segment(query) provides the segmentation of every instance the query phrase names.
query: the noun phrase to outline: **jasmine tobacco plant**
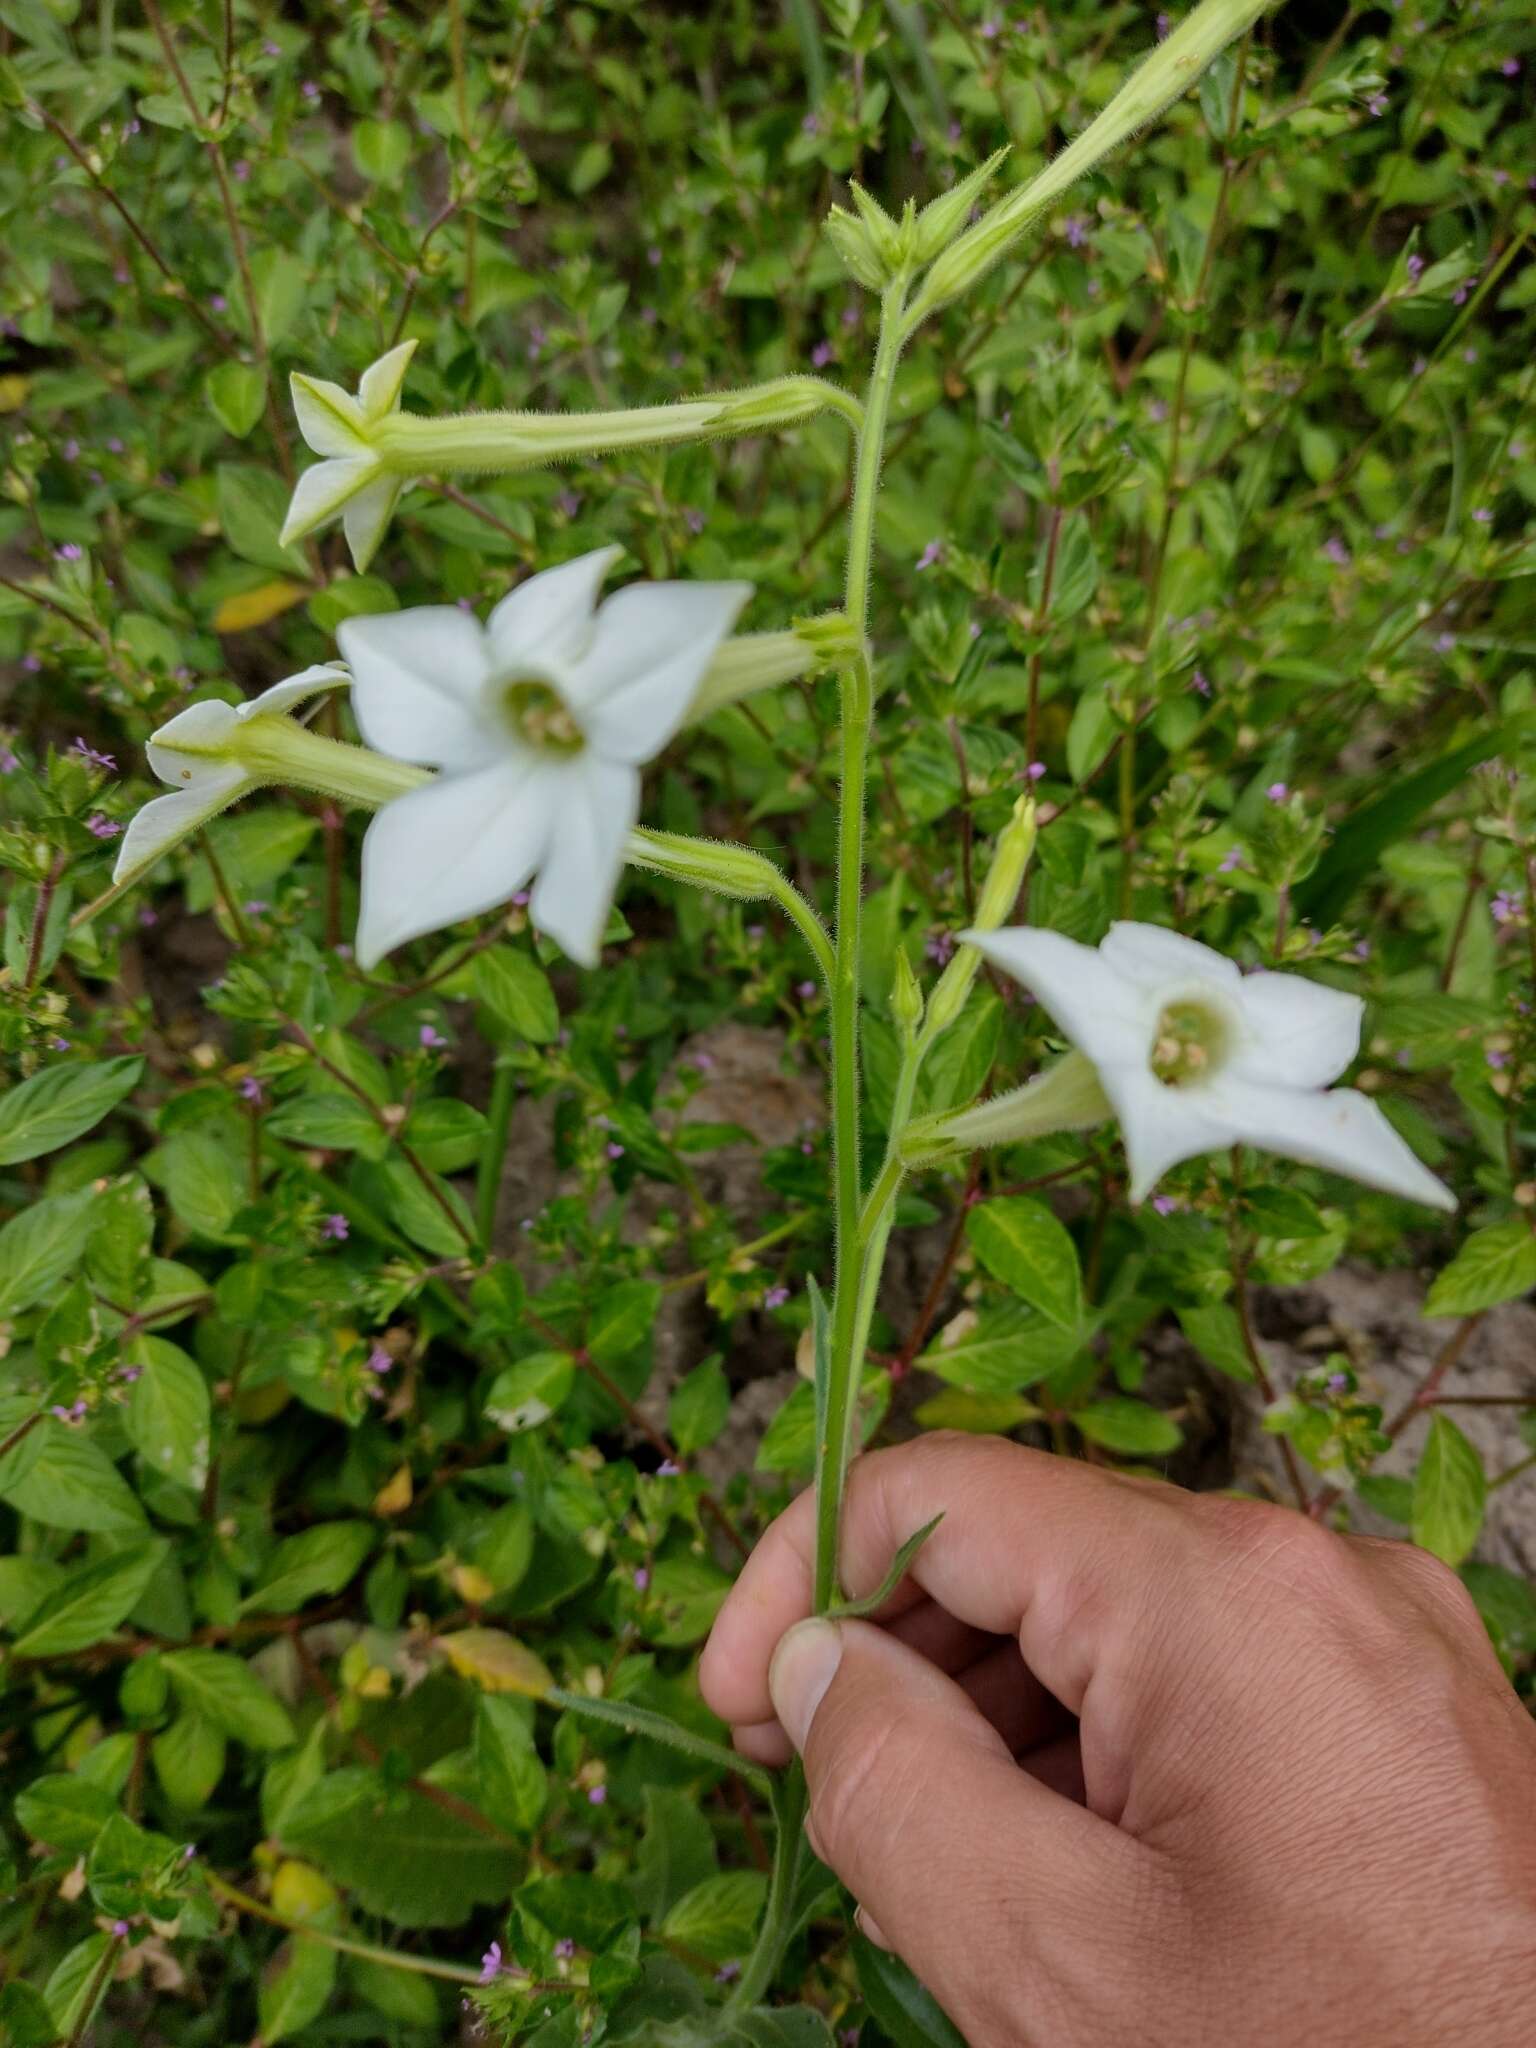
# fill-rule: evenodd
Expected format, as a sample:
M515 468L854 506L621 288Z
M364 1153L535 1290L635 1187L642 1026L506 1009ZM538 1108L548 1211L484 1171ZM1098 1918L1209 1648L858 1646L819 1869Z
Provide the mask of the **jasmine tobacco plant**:
M867 2022L897 2041L945 2042L943 2015L892 1959L806 1930L841 1913L805 1839L799 1766L771 1774L725 1749L691 1684L688 1658L771 1504L725 1450L741 1351L705 1332L748 1329L792 1384L750 1455L769 1486L810 1478L820 1613L878 1611L929 1532L909 1534L875 1588L845 1578L840 1528L848 1469L897 1396L904 1425L1032 1430L1060 1450L1166 1470L1198 1403L1162 1405L1142 1384L1149 1338L1254 1391L1276 1455L1256 1482L1304 1511L1378 1513L1461 1565L1489 1499L1481 1453L1439 1402L1484 1319L1533 1284L1528 361L1505 361L1475 410L1482 314L1533 302L1502 127L1443 193L1418 145L1450 92L1418 50L1392 58L1353 18L1324 51L1252 0L1202 0L1119 85L1097 20L796 8L760 92L679 22L690 71L646 20L580 9L430 25L105 12L90 92L60 83L83 34L14 9L0 95L79 211L56 259L156 309L130 352L95 327L54 362L58 303L20 244L6 542L47 544L45 574L9 579L18 673L57 695L0 759L7 799L6 1045L22 1078L0 1104L0 1770L18 1770L4 2025L22 2041L143 2026L143 1992L184 1997L192 1965L229 2038L319 2038L338 1999L402 2042L443 2036L452 1995L491 2038L810 2045ZM1412 1403L1385 1410L1359 1359L1279 1383L1260 1320L1288 1290L1359 1260L1435 1260L1442 1217L1474 1204L1425 1308L1450 1320ZM1536 1608L1512 1573L1466 1566L1511 1671L1528 1676ZM205 409L149 431L133 419L153 379L206 349ZM1512 19L1459 26L1449 79L1492 64ZM1303 217L1282 321L1257 249ZM1372 248L1370 288L1349 298L1330 207ZM168 152L164 211L133 186L148 123ZM1423 64L1391 151L1386 68ZM175 206L214 208L216 276ZM1387 1467L1409 1422L1429 1418L1411 1479Z

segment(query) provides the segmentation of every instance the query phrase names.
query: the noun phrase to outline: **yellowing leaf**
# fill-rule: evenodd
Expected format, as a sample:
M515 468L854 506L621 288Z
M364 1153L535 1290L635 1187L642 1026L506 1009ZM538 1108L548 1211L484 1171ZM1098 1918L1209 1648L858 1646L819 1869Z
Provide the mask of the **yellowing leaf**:
M404 1512L411 1504L413 1497L412 1475L409 1464L402 1464L377 1492L373 1501L373 1513L380 1517L391 1517Z
M212 622L216 632L228 634L249 630L264 624L301 602L309 594L307 586L285 579L279 579L227 598L217 607Z
M487 1692L514 1692L541 1699L553 1688L553 1677L537 1656L505 1632L489 1628L469 1628L436 1638L437 1647L442 1650L457 1673L472 1680Z
M0 375L0 414L18 411L23 407L29 391L29 378L19 374Z
M279 1865L272 1882L272 1904L289 1921L327 1920L340 1896L335 1887L312 1865L289 1858Z

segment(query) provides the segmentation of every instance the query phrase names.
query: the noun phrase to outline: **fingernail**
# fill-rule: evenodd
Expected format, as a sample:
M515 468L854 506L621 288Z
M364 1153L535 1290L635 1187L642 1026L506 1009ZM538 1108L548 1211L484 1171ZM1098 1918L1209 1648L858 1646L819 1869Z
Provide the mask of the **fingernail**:
M837 1671L842 1652L841 1634L834 1624L816 1617L795 1625L780 1640L769 1671L769 1688L776 1715L797 1750L802 1750L816 1712Z
M856 1926L868 1941L878 1947L889 1951L891 1945L876 1922L863 1906L859 1905L855 1908L854 1918Z

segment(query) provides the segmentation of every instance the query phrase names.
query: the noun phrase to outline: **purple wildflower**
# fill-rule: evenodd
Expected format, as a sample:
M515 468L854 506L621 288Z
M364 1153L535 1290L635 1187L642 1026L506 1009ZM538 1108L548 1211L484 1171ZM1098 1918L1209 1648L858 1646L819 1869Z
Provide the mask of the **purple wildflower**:
M817 984L812 980L804 980L796 985L796 993L803 1001L810 1001L814 999L817 993Z
M605 1147L606 1156L611 1161L615 1161L625 1156L625 1148L623 1144L615 1140L610 1140Z
M1496 1070L1504 1068L1508 1064L1509 1056L1507 1052L1499 1049L1490 1049L1486 1055L1486 1060L1489 1067Z
M437 1050L447 1046L448 1040L430 1023L425 1023L420 1028L418 1035L420 1047L425 1050Z
M1454 650L1456 643L1456 637L1451 631L1442 631L1436 638L1433 644L1436 652L1448 653Z
M252 1074L244 1077L239 1084L239 1093L244 1100L258 1106L263 1100L262 1084L258 1077Z
M1024 771L1025 778L1031 783L1037 783L1044 778L1047 772L1046 763L1037 760L1029 763Z
M683 507L682 512L683 521L689 532L694 535L700 534L703 530L705 523L704 515L696 509L691 507Z
M555 498L556 509L567 519L574 519L581 509L582 499L578 493L567 488L560 491Z
M1151 1205L1156 1213L1160 1216L1166 1216L1174 1212L1181 1206L1177 1197L1165 1193L1154 1197Z
M764 1307L768 1309L776 1309L785 1305L789 1299L789 1289L783 1285L775 1285L768 1290L764 1298Z
M142 1367L135 1364L125 1364L117 1368L114 1376L116 1380L124 1384L134 1384L142 1375Z
M556 1958L562 1960L567 1960L574 1956L576 1944L571 1937L562 1937L554 1943L553 1953Z
M681 1467L674 1459L668 1458L661 1461L657 1468L656 1477L675 1477L681 1475Z
M1285 802L1289 794L1288 785L1282 781L1276 781L1266 788L1265 793L1267 800L1276 804Z
M479 1982L483 1985L491 1983L501 1974L504 1967L502 1949L498 1942L493 1941L483 1955Z
M646 1591L649 1586L651 1574L648 1567L642 1566L636 1568L633 1573L633 1583L636 1590L640 1592Z
M1349 1384L1348 1374L1337 1371L1330 1374L1325 1383L1328 1391L1335 1393L1341 1393L1348 1390Z
M113 1921L111 1928L112 1934L120 1939L126 1937L130 1931L129 1923L126 1919L118 1918Z
M942 929L930 933L924 943L925 957L935 965L941 967L947 965L955 950L956 942L952 933Z
M83 737L76 737L68 751L88 764L105 772L116 773L117 765L113 756L90 746Z
M1229 873L1243 866L1243 858L1240 850L1234 847L1225 854L1218 866L1218 872Z
M66 542L55 550L56 558L67 563L82 560L84 551L78 543Z
M832 342L824 339L813 346L810 359L813 366L819 369L824 367L832 361L834 354Z
M55 1036L50 1041L50 1048L59 1052L70 1051L72 1042L61 1036Z
M96 839L109 840L118 836L123 830L122 825L109 819L99 813L94 813L86 821L86 828Z
M1338 567L1348 567L1350 560L1349 552L1341 537L1334 535L1325 542L1322 549L1323 554Z
M1507 78L1512 78L1520 74L1521 68L1521 60L1515 56L1510 56L1505 59L1500 67L1502 75Z
M1192 677L1189 688L1194 692L1208 699L1212 694L1212 685L1201 671L1196 670Z
M1075 249L1081 248L1087 239L1087 227L1082 218L1075 214L1068 217L1064 225L1065 238L1069 246Z
M588 1804L595 1806L600 1806L606 1803L609 1791L604 1783L591 1786L587 1793Z
M1426 267L1424 257L1414 252L1407 257L1406 268L1407 276L1411 282L1417 282Z
M1520 894L1506 890L1501 890L1491 899L1490 912L1495 922L1500 925L1510 922L1518 915L1523 900Z
M376 1375L385 1375L393 1370L395 1362L391 1354L380 1345L375 1345L365 1361L365 1369Z
M943 542L937 538L927 543L916 562L916 570L922 571L941 559L943 554Z
M321 1228L323 1236L333 1241L345 1241L349 1236L350 1228L347 1218L339 1212L334 1212L324 1217Z
M715 1981L724 1984L733 1983L741 1974L741 1963L732 1959L722 1964L715 1972Z

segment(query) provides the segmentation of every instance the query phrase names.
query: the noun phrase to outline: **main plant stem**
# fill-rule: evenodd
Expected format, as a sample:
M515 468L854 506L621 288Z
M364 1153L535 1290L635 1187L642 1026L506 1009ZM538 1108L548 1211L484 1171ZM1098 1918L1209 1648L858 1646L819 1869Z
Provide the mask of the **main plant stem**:
M901 347L905 288L897 283L885 293L879 338L858 442L846 561L845 613L861 649L843 676L834 985L831 998L832 1099L836 1265L829 1383L816 1467L817 1537L814 1583L814 1609L822 1613L837 1599L838 1533L860 1376L859 1307L863 1261L859 1229L861 1202L858 1042L860 917L863 883L866 770L873 697L873 671L867 632L877 492L895 371Z
M876 500L894 377L903 338L904 284L893 284L885 293L877 348L857 444L845 570L845 612L858 640L858 652L842 676L836 931L829 995L832 1059L831 1113L834 1155L834 1225L836 1268L827 1395L816 1463L817 1545L814 1584L814 1611L825 1612L839 1597L837 1569L840 1519L864 1345L878 1264L869 1275L869 1254L883 1255L884 1232L874 1247L861 1241L860 1105L858 1056L859 936L863 880L866 777L873 695L868 618ZM797 1762L774 1791L776 1838L770 1886L761 1927L729 2004L738 2012L758 2004L769 1989L792 1931L806 1802L804 1774Z

